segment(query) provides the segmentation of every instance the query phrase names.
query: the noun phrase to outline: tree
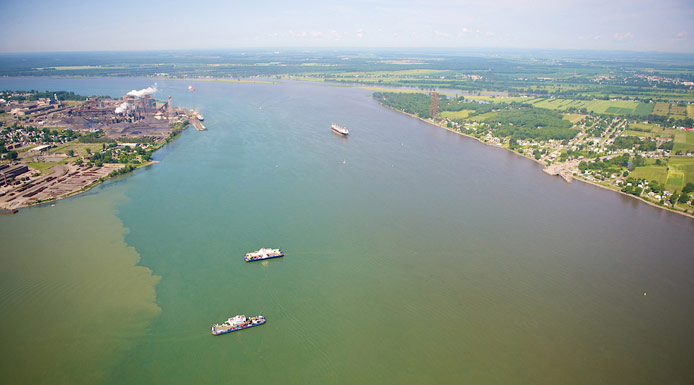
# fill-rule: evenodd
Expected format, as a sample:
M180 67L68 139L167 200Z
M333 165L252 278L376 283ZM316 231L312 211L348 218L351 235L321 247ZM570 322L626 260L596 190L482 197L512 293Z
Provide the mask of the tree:
M683 204L687 203L688 199L688 195L683 193L683 194L680 195L678 200L676 201L679 203Z
M7 156L9 160L16 160L18 157L18 152L13 150L8 152Z
M669 202L674 205L677 201L679 197L679 194L675 192L669 198Z
M67 153L69 157L73 157L74 155L74 150L70 149Z

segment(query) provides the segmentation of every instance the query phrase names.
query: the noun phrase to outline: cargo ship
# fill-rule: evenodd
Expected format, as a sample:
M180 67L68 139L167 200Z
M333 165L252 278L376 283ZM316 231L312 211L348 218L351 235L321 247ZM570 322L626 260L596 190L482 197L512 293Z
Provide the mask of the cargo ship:
M284 256L283 252L279 249L273 249L261 248L259 251L252 252L245 254L245 261L248 262L276 258Z
M253 317L247 317L244 315L237 315L231 318L221 324L213 324L211 330L211 334L215 335L219 335L228 333L240 330L247 328L264 324L267 320L261 315Z
M332 122L331 127L332 132L345 137L349 135L349 131L347 128L343 127L340 126Z

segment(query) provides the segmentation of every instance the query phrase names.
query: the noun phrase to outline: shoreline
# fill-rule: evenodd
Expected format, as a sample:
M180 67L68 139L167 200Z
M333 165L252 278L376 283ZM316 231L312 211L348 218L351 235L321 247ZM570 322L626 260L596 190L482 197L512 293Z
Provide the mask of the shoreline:
M6 210L13 211L12 215L15 214L21 209L32 207L38 207L45 204L52 203L84 193L101 184L114 179L127 176L144 167L153 165L158 163L161 161L151 160L145 163L137 165L134 169L124 173L111 176L100 177L87 185L77 190L71 191L59 196L31 202L13 207L6 208ZM192 125L188 124L175 135L172 139L164 140L159 147L154 150L154 153L168 144L174 141L180 137L180 133ZM122 167L117 170L119 170L127 166L125 163ZM117 164L105 164L103 165L115 165ZM53 174L48 174L49 176Z
M397 112L414 118L437 127L446 129L447 131L469 138L474 139L480 143L488 146L501 149L539 164L545 167L547 165L538 160L503 147L485 142L481 139L441 125L437 123L397 109L378 103L382 106ZM576 180L617 193L633 198L654 207L665 210L665 211L678 214L694 219L694 213L686 213L680 210L675 210L665 206L660 205L640 197L617 190L585 179L579 176L573 176L571 180ZM554 175L546 174L550 176L557 176L562 177L559 175Z

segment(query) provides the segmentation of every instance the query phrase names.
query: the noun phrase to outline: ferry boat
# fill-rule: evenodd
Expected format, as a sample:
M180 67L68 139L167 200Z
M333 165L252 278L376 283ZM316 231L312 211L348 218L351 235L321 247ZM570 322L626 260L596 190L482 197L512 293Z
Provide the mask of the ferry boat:
M204 121L204 118L202 114L198 112L196 112L196 116L199 121Z
M264 324L267 320L261 315L253 317L247 317L244 315L237 315L220 324L213 324L211 330L211 334L215 335L219 335L228 333Z
M340 126L332 122L331 127L332 132L345 137L349 135L349 131L347 128L343 127Z
M245 261L248 262L276 258L284 256L283 252L279 249L260 248L260 250L252 252L245 254Z

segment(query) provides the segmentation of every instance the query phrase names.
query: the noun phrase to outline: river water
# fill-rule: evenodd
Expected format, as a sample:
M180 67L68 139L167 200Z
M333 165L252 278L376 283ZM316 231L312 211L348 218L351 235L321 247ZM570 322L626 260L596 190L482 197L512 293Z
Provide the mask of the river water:
M694 382L693 358L694 221L584 183L565 184L560 178L545 175L536 163L382 107L362 89L295 82L276 84L158 81L157 99L172 95L175 104L202 111L208 131L186 130L180 138L154 155L160 163L106 183L83 195L0 218L0 370L9 383L196 384L243 383L288 384L432 384L436 383L513 384L685 384ZM119 95L152 85L152 79L85 79L1 78L1 89L71 90L81 94ZM213 338L209 326L236 314L263 315L269 320L264 326ZM287 257L253 264L243 262L243 253L263 247L281 247ZM331 121L348 127L353 135L345 139L330 132Z

